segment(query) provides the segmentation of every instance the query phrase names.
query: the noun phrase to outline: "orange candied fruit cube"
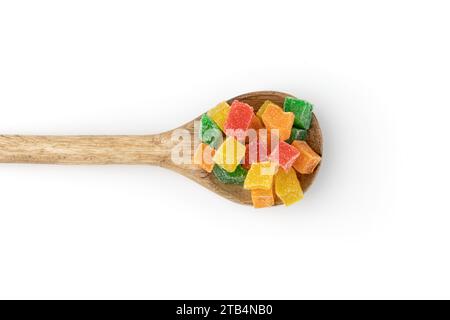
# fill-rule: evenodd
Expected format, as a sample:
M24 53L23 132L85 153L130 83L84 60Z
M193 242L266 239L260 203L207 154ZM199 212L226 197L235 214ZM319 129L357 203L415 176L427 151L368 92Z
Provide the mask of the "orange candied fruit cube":
M273 188L272 188L268 190L257 189L251 190L251 194L253 205L256 208L260 208L269 207L274 205L274 199Z
M250 123L250 127L248 128L258 131L259 129L263 129L264 127L260 119L255 115L253 115L253 117Z
M194 164L198 165L203 169L208 172L212 172L214 165L213 159L212 159L216 151L207 144L203 143L200 143L194 155Z
M279 134L280 140L285 140L289 139L293 125L295 117L294 113L290 112L284 112L282 108L273 103L269 103L265 109L265 110L261 117L263 122L267 129L271 130L272 129L279 129Z
M299 173L304 174L309 174L313 173L315 169L321 160L321 156L319 155L304 141L295 140L292 144L296 149L300 151L300 155L294 163L293 166Z

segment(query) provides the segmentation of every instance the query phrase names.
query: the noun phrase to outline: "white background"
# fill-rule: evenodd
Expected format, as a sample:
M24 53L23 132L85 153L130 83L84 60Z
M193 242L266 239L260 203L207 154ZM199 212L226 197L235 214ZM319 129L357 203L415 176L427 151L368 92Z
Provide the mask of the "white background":
M448 132L450 65L448 2L444 1L0 1L0 134L144 134L165 131L187 122L222 100L250 91L271 89L288 92L313 102L324 133L325 147L322 171L302 202L289 208L281 207L259 211L229 202L176 174L157 167L0 165L0 298L211 298L450 298L449 217Z

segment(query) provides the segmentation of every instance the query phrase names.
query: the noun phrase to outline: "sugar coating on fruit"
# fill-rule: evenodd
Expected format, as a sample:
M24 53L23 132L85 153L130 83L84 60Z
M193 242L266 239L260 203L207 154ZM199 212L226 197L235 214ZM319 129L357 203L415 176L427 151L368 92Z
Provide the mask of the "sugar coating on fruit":
M223 139L222 133L220 129L216 124L207 114L203 114L201 118L200 128L199 131L199 135L200 141L201 141L209 145L214 148L217 148L221 143Z
M245 149L246 151L245 145L236 140L236 138L232 137L228 137L217 150L213 158L213 161L224 169L229 172L233 172L240 163L245 156Z
M218 180L222 183L227 184L233 184L242 185L244 182L246 178L247 172L241 165L237 166L235 170L233 172L229 172L217 165L216 164L213 168L213 173Z
M243 164L242 164L244 168L249 169L253 163L260 162L264 162L268 160L268 155L266 142L257 140L252 140L247 144L246 145L246 151L245 158Z
M221 102L215 107L211 109L207 112L207 114L217 125L223 132L224 130L224 126L229 114L231 108L229 104L226 102Z
M312 115L313 105L306 101L290 97L286 97L284 104L284 111L289 112L293 112L295 116L294 125L298 128L306 130L310 128L311 121L312 119Z
M256 114L251 106L241 101L236 100L230 105L226 102L221 102L202 116L199 135L202 142L195 151L193 162L207 172L212 172L219 182L226 184L237 184L250 191L253 205L256 209L273 206L277 197L287 206L303 199L303 193L297 173L308 174L313 173L322 158L305 142L313 117L311 104L303 100L286 97L282 108L269 100L265 101L258 110Z
M212 172L214 165L214 163L212 159L215 153L215 150L208 145L204 143L200 143L195 152L193 162L207 172Z
M255 189L263 189L265 190L272 189L273 177L277 170L277 166L271 162L267 161L268 162L254 163L252 164L250 169L248 172L246 179L244 183L244 189L250 190Z
M262 116L266 109L269 104L273 104L273 102L269 100L266 100L261 106L257 112L256 114L258 118L262 121Z
M257 131L264 128L264 126L261 120L255 115L253 115L249 128L249 129L253 129L253 130Z
M245 103L235 100L231 105L227 120L226 121L224 126L225 132L227 136L245 136L247 129L249 129L252 119L254 115L253 108L249 105Z
M308 131L304 129L300 129L293 127L291 131L291 135L290 137L286 142L290 144L294 141L297 140L306 140Z
M309 174L313 173L315 169L321 160L321 156L316 153L305 141L294 141L291 146L295 147L299 152L299 156L296 160L293 165L298 172L302 174Z
M278 106L272 103L268 104L262 116L262 120L265 126L269 131L274 129L278 129L280 139L285 140L289 139L293 125L294 121L294 114L291 112L285 112Z
M261 189L255 189L251 190L251 195L252 201L254 208L261 208L273 206L275 201L274 200L273 188L267 190Z
M274 147L274 149L271 154L269 158L272 162L279 164L284 170L288 170L292 167L294 163L300 155L299 150L293 146L283 141L279 141L278 145Z
M291 168L287 171L283 170L278 170L275 176L274 180L275 186L275 190L276 194L286 206L292 205L294 203L300 201L303 197L303 192L299 181L298 180L295 170Z
M261 129L258 132L256 140L257 140L261 147L265 148L266 152L267 155L271 155L270 154L276 146L280 140L279 137L277 130L273 130ZM254 137L253 139L250 139L250 141L255 141Z

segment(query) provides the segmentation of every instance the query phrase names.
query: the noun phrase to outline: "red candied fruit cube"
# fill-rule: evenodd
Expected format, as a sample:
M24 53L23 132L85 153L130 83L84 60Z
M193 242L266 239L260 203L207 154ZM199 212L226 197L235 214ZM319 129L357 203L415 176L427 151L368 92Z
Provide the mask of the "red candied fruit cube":
M229 113L227 120L224 125L225 133L232 136L239 135L245 135L246 131L250 126L254 113L253 108L249 105L245 103L235 100L231 105ZM229 130L239 130L240 132L233 133L232 131L226 132Z
M250 141L249 144L246 144L246 151L244 163L242 165L245 169L249 170L251 166L252 163L268 161L267 147L265 144L257 142L258 141ZM250 153L252 153L252 155L250 158Z
M286 171L290 169L296 160L300 155L299 150L291 145L283 141L279 141L279 144L274 149L269 158L273 162L277 163Z

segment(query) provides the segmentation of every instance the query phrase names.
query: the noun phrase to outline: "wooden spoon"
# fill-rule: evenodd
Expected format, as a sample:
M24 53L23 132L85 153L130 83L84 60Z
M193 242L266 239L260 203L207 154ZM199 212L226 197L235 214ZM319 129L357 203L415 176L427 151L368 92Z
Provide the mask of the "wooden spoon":
M0 136L0 163L24 163L47 164L90 165L124 164L129 165L157 165L178 172L221 196L238 203L248 205L252 204L250 192L237 185L222 184L215 177L192 164L175 164L171 159L172 148L180 142L172 141L172 134L175 129L161 134L140 136L30 136L4 135ZM288 94L271 91L261 91L246 94L230 99L229 103L236 99L249 104L257 111L266 100L270 100L278 105L282 106L285 98ZM322 155L322 136L318 121L313 114L311 127L308 133L307 142L318 154ZM313 174L307 175L299 175L301 184L304 191L308 190L319 170L320 164ZM194 121L199 120L199 117L176 129L186 129L191 133L193 142L194 134Z

